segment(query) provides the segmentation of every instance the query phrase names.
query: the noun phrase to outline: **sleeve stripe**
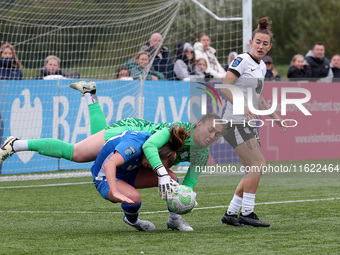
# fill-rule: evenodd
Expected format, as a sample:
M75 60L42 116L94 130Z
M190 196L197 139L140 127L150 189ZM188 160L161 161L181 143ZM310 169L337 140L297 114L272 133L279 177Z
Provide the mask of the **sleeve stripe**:
M227 70L231 72L234 74L238 77L240 77L240 74L237 70L230 68Z

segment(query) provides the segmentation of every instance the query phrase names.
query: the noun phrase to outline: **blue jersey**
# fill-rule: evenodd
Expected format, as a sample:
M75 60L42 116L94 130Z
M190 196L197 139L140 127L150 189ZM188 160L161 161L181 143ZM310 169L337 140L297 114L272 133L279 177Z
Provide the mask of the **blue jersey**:
M142 146L145 142L151 135L151 134L147 132L137 131L133 131L129 130L114 136L108 140L99 153L91 169L92 174L95 180L102 181L106 177L105 173L104 164L113 156L115 152L119 152L123 158L125 163L116 169L117 175L118 176L120 172L124 172L129 171L141 166L142 162L143 155Z

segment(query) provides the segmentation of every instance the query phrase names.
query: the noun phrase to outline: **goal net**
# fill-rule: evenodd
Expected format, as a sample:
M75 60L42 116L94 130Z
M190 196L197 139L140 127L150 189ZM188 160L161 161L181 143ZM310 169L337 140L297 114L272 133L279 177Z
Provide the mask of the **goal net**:
M116 80L117 69L126 65L127 61L132 60L155 32L160 33L172 59L175 44L181 41L187 41L193 45L197 40L199 34L203 32L210 36L211 44L216 50L215 54L222 66L227 65L228 55L231 51L242 52L242 20L222 21L218 18L242 17L242 1L235 0L217 1L202 0L198 1L186 0L149 0L145 1L131 0L57 0L39 1L16 0L6 2L0 6L1 14L0 21L1 45L8 43L14 46L16 55L22 66L23 80L0 80L0 144L11 134L21 139L55 138L72 143L78 142L90 135L89 115L86 100L80 97L80 93L69 88L70 83L78 79L93 80L97 83L97 93L107 121L109 124L126 117L139 117L154 122L174 121L178 120L189 121L189 105L190 91L188 82L176 81L149 81L146 76L150 70L155 54L151 55L150 63L136 80ZM18 152L0 166L2 175L76 169L89 169L93 163L77 164L66 160L44 157L35 152ZM44 69L46 56L55 55L61 60L59 64L63 77L47 77L39 76ZM237 157L231 151L227 153L225 141L221 138L216 144L214 159L229 157L228 161L237 161ZM215 110L222 115L223 108Z

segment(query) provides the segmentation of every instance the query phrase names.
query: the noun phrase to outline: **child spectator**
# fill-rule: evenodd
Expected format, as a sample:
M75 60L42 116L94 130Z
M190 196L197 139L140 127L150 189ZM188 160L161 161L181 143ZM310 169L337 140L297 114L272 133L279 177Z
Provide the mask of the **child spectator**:
M281 79L280 75L278 73L275 69L274 67L272 58L269 56L265 56L263 60L266 65L267 71L265 77L266 80L271 80L280 81Z
M15 47L8 43L6 43L1 46L0 51L0 79L3 80L19 80L23 79L23 74L21 70L22 66L17 57L14 48Z
M297 55L294 55L291 62L291 66L290 66L288 71L287 76L290 80L308 80L308 78L311 78L312 74L311 69L308 63L304 60L304 56L300 54L295 54Z
M129 70L125 67L120 67L122 68L118 68L116 72L116 79L121 80L134 80L132 79L134 78L130 77L130 73Z
M64 73L60 68L60 60L57 56L51 55L47 57L46 58L44 62L44 66L41 70L39 74L34 77L33 79L40 79L49 80L56 79L73 78L77 79L80 78L80 74L78 72L74 72Z
M197 66L200 70L205 76L205 80L206 82L213 78L214 78L210 73L206 72L207 70L207 63L205 59L203 58L201 58L197 60Z

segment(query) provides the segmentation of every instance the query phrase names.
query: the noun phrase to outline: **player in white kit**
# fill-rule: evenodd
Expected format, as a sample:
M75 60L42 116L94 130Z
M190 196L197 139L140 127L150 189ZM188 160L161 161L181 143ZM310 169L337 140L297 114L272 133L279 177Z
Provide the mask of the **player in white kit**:
M260 179L262 173L262 169L266 164L261 148L260 141L257 128L251 126L256 126L256 121L248 122L250 120L259 120L258 116L249 110L248 101L248 96L252 96L252 103L254 108L258 110L269 110L269 106L262 96L266 66L262 59L272 47L272 40L273 36L270 27L270 23L267 17L260 19L257 29L254 30L250 44L251 48L250 52L238 55L231 64L225 77L224 84L228 84L233 85L243 92L244 100L244 114L240 115L233 114L235 99L229 89L225 88L220 91L228 100L226 112L222 119L229 121L224 133L224 137L237 153L243 166L246 171L245 175L236 188L234 196L225 214L222 218L222 223L235 226L251 225L257 227L270 227L269 223L261 221L254 212L255 200L255 195ZM280 128L280 132L285 132L286 128L281 123L282 119L275 112L269 115ZM242 212L238 215L240 208Z

